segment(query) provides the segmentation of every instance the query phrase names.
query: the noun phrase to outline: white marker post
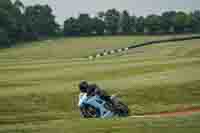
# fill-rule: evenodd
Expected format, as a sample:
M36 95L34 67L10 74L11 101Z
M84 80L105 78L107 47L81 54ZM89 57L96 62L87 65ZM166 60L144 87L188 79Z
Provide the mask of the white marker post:
M129 48L125 48L125 51L129 50Z
M101 57L101 56L102 55L98 54L97 53L96 58Z
M106 51L103 55L105 56L109 54L107 53Z
M93 56L89 56L89 60L92 60L93 58Z
M110 53L113 54L116 52L113 50L111 50Z
M121 52L122 50L123 49L118 49L118 52Z

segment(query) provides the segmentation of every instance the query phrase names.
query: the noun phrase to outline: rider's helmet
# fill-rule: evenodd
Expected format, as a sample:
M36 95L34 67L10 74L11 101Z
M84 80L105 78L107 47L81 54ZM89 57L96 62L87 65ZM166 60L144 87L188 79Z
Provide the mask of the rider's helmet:
M80 92L84 93L88 92L87 91L88 86L89 86L87 81L81 81L79 84L79 86Z

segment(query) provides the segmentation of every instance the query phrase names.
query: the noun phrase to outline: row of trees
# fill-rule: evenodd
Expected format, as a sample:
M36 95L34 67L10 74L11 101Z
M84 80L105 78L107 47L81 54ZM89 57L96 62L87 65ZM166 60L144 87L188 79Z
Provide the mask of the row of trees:
M74 18L72 17L68 19L64 22L64 31L65 35L90 35L94 34L98 35L107 34L113 35L120 34L134 34L138 33L147 34L152 34L171 33L175 33L196 32L200 32L200 11L195 11L191 13L188 14L183 12L179 12L171 11L165 12L161 15L157 15L153 14L146 17L141 16L139 17L133 16L135 15L130 15L128 11L126 11L120 12L115 9L110 9L105 12L101 12L95 17L90 17L89 14L80 14L78 18Z
M39 5L24 7L23 3L19 0L17 0L13 3L9 0L0 0L0 47L7 47L12 44L13 44L17 41L23 40L34 40L43 37L55 36L59 30L59 25L55 22L55 18L52 13L52 9L47 5L41 6L43 5Z
M191 13L178 12L172 11L165 12L161 15L155 15L155 14L144 17L143 16L137 17L134 15L130 15L128 11L119 12L115 9L110 9L105 12L99 12L97 16L92 17L88 14L80 14L77 18L71 17L65 20L63 29L58 25L55 20L55 16L53 15L51 7L47 5L41 5L27 6L26 8L20 0L16 0L15 2L11 2L11 0L0 0L0 47L7 47L11 44L13 44L17 41L35 40L37 39L61 35L69 36L102 35L130 34L150 34L173 33L196 32L200 32L200 11L195 11Z

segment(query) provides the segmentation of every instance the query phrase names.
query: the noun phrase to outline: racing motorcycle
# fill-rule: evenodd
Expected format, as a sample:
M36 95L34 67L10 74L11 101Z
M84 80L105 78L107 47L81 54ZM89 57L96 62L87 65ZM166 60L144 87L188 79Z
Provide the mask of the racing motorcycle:
M78 106L79 106L82 117L87 118L105 118L120 117L125 117L129 116L130 111L129 110L128 106L124 104L115 96L111 96L111 101L113 102L109 102L104 100L99 96L97 95L91 96L87 96L87 94L80 94L79 99L79 101Z

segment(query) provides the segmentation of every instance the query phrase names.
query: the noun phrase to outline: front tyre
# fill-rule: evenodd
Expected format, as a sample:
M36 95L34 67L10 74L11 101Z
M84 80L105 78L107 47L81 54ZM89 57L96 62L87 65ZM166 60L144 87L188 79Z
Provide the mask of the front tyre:
M81 108L81 115L85 118L99 118L100 116L100 111L94 107L90 105L83 105L85 106Z

